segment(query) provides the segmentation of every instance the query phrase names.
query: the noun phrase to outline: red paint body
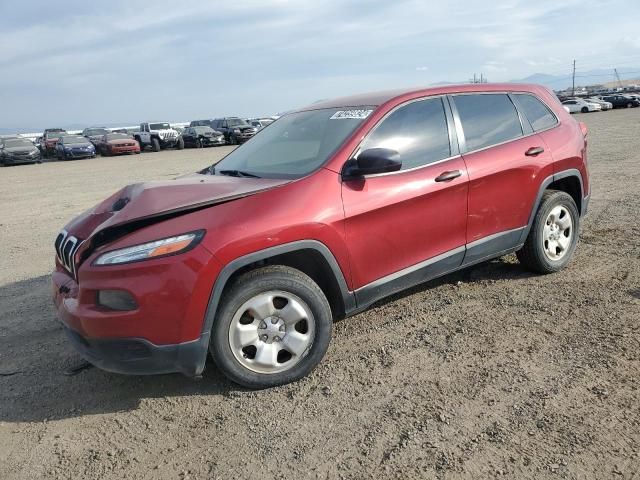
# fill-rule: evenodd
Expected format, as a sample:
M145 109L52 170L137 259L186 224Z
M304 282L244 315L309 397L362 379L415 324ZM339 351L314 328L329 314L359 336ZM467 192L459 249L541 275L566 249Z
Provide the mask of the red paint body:
M70 223L65 229L80 239L92 239L105 229L196 206L200 209L142 227L96 249L78 265L76 279L58 260L53 279L53 295L61 319L68 327L87 338L143 338L157 345L174 344L194 340L200 336L213 285L224 266L247 254L299 240L317 240L326 246L334 257L350 291L444 253L498 233L527 226L543 180L558 172L577 169L582 177L584 198L589 195L585 140L580 127L547 89L538 86L489 84L446 87L348 98L314 105L311 109L339 106L377 105L376 109L321 168L303 178L294 181L194 175L173 181L133 185L122 190ZM423 167L360 180L343 180L340 173L345 162L350 159L367 133L394 107L416 98L476 91L521 91L534 93L552 109L560 123L552 129ZM187 253L125 265L93 266L94 260L105 252L201 229L207 232L199 245ZM96 290L117 289L129 291L139 306L135 311L116 312L96 306ZM450 182L436 183L434 179L444 171L459 170L464 174ZM130 201L121 211L112 211L113 202L125 195ZM537 156L523 155L530 147L543 147L545 152ZM91 242L85 242L76 256L81 256Z
M96 145L96 149L103 154L111 155L130 154L140 153L141 149L139 143L132 137L129 139L114 139L110 140L104 135Z

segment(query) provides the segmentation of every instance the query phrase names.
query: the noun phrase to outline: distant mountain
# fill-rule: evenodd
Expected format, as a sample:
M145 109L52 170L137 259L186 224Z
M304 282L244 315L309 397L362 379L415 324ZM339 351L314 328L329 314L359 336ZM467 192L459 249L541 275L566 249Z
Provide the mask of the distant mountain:
M560 90L571 87L572 81L571 70L564 74L554 75L543 73L535 73L524 78L508 80L509 82L516 83L530 83L541 84L556 90ZM587 71L576 71L576 87L592 85L604 85L609 88L617 86L617 80L614 75L613 69L595 69ZM627 68L619 68L618 72L623 84L627 83L631 80L635 80L640 78L640 67L629 67ZM433 86L443 86L455 84L468 83L468 81L455 82L447 81L442 81L430 84Z
M542 73L536 73L524 78L511 80L511 82L520 83L535 83L544 85L556 90L561 90L572 86L572 75L570 71L565 74L553 75ZM586 71L576 71L575 87L582 86L599 85L608 84L616 80L613 69L594 69ZM640 68L636 67L618 68L618 73L622 81L637 79L640 72Z

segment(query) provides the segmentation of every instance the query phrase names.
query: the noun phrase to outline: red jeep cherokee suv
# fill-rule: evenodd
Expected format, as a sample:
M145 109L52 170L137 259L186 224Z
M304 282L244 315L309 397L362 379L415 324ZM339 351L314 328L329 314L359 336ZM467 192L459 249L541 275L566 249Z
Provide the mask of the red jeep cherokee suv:
M218 367L233 381L257 389L293 381L309 373L325 354L331 337L333 319L356 314L383 297L450 272L515 251L523 266L543 274L557 271L568 263L577 244L580 220L586 211L590 193L586 154L586 128L571 118L551 91L536 85L485 84L378 93L323 102L285 115L218 163L202 172L170 181L130 185L70 222L54 241L57 254L53 283L54 302L70 341L88 361L108 371L135 374L178 372L191 376L201 376L209 351Z

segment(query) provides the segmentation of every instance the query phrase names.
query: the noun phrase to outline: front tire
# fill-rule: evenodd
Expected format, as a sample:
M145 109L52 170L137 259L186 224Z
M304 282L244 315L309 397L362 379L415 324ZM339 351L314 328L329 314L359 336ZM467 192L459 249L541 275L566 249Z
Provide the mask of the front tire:
M589 112L589 108L587 107L582 107L581 112L583 113L587 113Z
M159 152L161 149L160 141L156 138L152 138L151 140L152 146L152 150L155 152Z
M251 271L238 277L223 295L211 332L210 351L217 366L229 379L247 388L260 389L286 384L297 380L309 374L323 358L330 342L333 320L329 304L323 292L313 280L301 271L286 266L268 266Z
M573 255L578 241L580 216L573 198L565 192L552 190L547 190L544 194L523 248L516 253L521 264L530 270L544 274L557 272L567 265Z
M184 143L184 139L181 137L180 137L177 142L177 149L179 150L183 150L185 147Z

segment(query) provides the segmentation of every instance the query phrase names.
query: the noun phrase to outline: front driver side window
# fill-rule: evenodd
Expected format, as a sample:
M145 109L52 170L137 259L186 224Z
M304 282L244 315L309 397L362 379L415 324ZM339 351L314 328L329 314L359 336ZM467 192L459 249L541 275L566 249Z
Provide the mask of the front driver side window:
M387 148L399 152L403 170L414 168L448 158L451 154L446 116L441 98L432 98L417 101L413 101L398 108L390 114L377 126L361 145L361 150L373 148Z

